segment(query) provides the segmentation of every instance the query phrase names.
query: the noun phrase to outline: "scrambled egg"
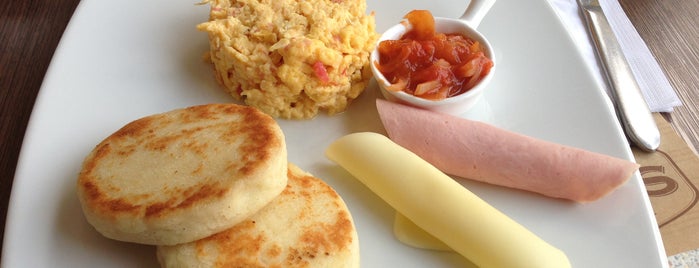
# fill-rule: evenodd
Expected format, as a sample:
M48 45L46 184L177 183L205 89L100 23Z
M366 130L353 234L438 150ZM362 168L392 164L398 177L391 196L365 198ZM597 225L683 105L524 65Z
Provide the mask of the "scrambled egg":
M209 56L215 68L216 78L233 97L276 117L298 119L313 118L320 110L332 114L344 111L350 103L364 91L372 75L369 66L369 56L378 37L373 13L366 15L366 0L214 0L210 0L211 9L209 21L199 24L196 28L208 33L210 44Z

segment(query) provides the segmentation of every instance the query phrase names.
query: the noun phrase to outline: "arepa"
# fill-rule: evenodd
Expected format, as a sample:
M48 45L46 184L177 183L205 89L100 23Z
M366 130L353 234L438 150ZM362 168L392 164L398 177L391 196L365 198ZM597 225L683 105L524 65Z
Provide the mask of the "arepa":
M145 117L129 123L99 143L85 159L77 181L77 192L85 217L100 233L109 238L123 241L156 245L170 245L194 241L230 228L259 210L283 191L287 182L287 154L284 136L278 124L269 116L254 108L233 104L210 104L181 109Z
M357 233L350 213L341 197L328 185L319 179L290 164L288 186L279 196L257 213L230 229L198 241L172 246L157 246L157 254L161 267L333 267L359 267L359 247Z

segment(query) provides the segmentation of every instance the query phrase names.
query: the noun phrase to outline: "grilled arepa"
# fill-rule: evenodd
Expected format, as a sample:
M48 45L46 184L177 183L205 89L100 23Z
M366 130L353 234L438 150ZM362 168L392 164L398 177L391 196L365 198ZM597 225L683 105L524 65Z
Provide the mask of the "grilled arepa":
M283 191L287 182L287 156L284 136L279 126L271 117L254 108L232 104L210 104L181 109L145 117L129 123L99 143L86 158L78 178L77 191L86 219L103 235L116 240L155 245L170 245L189 242L206 237L230 228L258 211Z
M290 163L287 187L279 196L258 212L232 228L201 240L174 246L158 246L157 251L158 259L162 267L359 267L359 247L357 235L351 215L342 199L330 186Z

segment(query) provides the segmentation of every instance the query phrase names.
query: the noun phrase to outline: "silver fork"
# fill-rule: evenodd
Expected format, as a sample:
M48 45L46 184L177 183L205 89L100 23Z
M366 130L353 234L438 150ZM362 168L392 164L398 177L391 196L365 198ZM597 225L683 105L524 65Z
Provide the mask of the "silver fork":
M615 107L618 116L629 140L645 151L655 151L660 145L660 133L642 94L630 67L604 13L597 0L578 0L578 4L583 12L589 31L595 45L598 57L602 63Z

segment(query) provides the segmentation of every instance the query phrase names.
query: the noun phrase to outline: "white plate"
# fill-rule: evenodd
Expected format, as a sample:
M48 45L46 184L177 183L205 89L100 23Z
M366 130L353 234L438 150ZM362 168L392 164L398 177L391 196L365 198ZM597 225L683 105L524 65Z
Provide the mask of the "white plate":
M206 34L195 31L195 25L207 19L208 6L196 6L194 1L108 1L86 0L81 2L57 50L38 97L26 135L16 174L7 220L2 259L3 267L152 267L157 265L153 247L111 241L100 236L84 220L74 190L76 177L84 156L103 138L131 120L151 114L197 104L232 101L216 84L209 66L200 59L207 46ZM528 135L628 159L633 158L606 97L596 84L554 12L546 1L499 0L479 28L493 44L498 63L496 75L482 102L467 116ZM628 183L603 199L590 204L574 204L517 191L461 180L465 186L567 254L575 267L666 267L666 259L652 210L639 174L635 174ZM321 116L309 121L280 121L287 138L290 161L330 183L346 201L354 216L360 240L363 267L468 267L465 259L456 254L414 249L397 242L391 232L393 210L343 170L325 158L323 152L329 143L344 134L360 131L383 132L374 104L377 90L375 82L345 113L334 117ZM458 17L464 9L466 1L369 0L369 10L376 10L377 28L381 32L411 9L431 9L436 16Z

